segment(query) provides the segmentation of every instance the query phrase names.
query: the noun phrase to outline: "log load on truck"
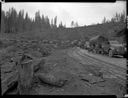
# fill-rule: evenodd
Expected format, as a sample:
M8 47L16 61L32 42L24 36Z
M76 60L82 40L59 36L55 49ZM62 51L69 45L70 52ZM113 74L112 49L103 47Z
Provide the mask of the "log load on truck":
M88 50L91 52L101 54L106 54L108 52L110 45L109 44L109 40L106 38L100 35L98 35L94 37L89 40L89 46Z
M122 44L121 45L118 41L114 40L116 41L110 41L106 38L100 35L98 35L94 37L89 40L89 44L87 49L90 53L91 52L99 54L107 55L111 57L113 57L115 55L123 55L121 56L126 57L126 46Z

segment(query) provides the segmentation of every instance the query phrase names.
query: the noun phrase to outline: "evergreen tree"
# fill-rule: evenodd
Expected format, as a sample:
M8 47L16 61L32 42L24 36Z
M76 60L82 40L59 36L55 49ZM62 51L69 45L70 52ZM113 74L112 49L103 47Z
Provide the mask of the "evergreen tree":
M122 14L121 12L120 18L120 22L126 22L126 15L124 11L123 12Z
M75 27L78 27L79 26L77 21L75 24Z
M54 27L57 27L57 15L54 19Z
M5 13L6 12L2 11L1 16L1 29L0 27L1 31L0 33L4 33L6 28L5 29L6 23L5 22L6 16L5 18Z
M18 25L17 23L18 27L18 31L20 32L23 32L24 28L24 10L20 10L22 11L19 11L18 18Z
M35 13L35 26L37 30L41 30L41 19L40 12L39 11Z
M107 22L106 17L104 17L104 19L102 21L103 24Z
M8 33L12 33L16 32L18 27L17 24L17 13L15 9L13 8L9 9L9 11L5 14L7 15L6 20L7 27L6 32Z
M50 22L48 16L46 16L45 19L45 29L49 29L50 27Z
M59 28L63 28L62 20L59 25Z
M74 25L74 21L71 22L71 27L75 26Z
M51 27L52 29L54 24L53 23L53 19L51 19Z

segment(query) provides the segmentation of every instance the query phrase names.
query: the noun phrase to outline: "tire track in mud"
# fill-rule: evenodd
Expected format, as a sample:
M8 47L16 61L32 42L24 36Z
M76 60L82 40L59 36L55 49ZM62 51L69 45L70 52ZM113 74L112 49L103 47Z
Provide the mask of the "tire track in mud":
M124 70L126 69L126 67L122 67L112 63L99 59L90 55L89 54L89 53L82 52L84 51L80 49L76 49L78 50L76 51L80 53L78 54L91 58L96 61L99 61L109 64L110 67L114 67L114 65L117 69L121 70L119 69ZM112 57L111 59L113 59ZM105 59L105 58L104 57L104 59ZM126 64L125 63L125 65L126 65Z
M93 63L91 62L91 64L94 64L98 66L98 65L101 65L101 63L104 68L107 72L115 76L115 77L118 77L125 80L126 75L125 72L123 72L124 70L121 69L120 70L119 69L117 70L117 68L115 68L114 66L113 67L110 64L107 64L107 62L104 62L99 60L99 61L98 60L96 62L95 61ZM82 57L86 57L83 54L81 54ZM96 60L92 58L89 58L89 59ZM80 55L80 53L78 52L78 55ZM95 62L95 63L94 63ZM109 67L108 66L109 66Z
M74 50L71 50L68 52L69 56L76 59L77 60L81 60L79 61L83 64L95 65L102 68L106 71L108 72L106 73L108 73L116 77L117 77L124 82L125 80L126 82L126 75L125 71L126 73L125 69L121 68L119 68L119 67L115 65L115 66L112 64L110 64L106 62L99 60L96 59L87 55L80 52L80 50L76 49L72 49Z

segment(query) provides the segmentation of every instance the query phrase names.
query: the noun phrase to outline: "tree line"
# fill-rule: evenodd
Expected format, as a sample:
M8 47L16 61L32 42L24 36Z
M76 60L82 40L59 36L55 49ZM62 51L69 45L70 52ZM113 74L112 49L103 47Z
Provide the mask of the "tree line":
M36 31L41 32L49 30L57 30L57 28L62 29L62 28L66 28L66 26L62 24L62 23L61 21L58 27L57 27L57 16L50 20L48 17L49 16L40 15L40 13L38 10L35 14L35 17L33 19L29 17L28 12L24 13L24 10L20 10L18 14L17 12L14 8L10 8L12 9L8 9L10 10L6 12L2 10L1 17L1 32L6 33L13 33L28 32L32 32ZM112 20L108 20L104 17L103 21L102 19L102 24L109 23L124 22L126 21L126 17L125 12L118 14L117 12L116 15L112 18L110 19ZM77 27L79 26L77 22L72 21L71 23L71 27Z
M56 29L57 27L57 16L54 18L50 20L48 17L48 16L41 15L43 16L41 16L39 11L36 12L35 15L34 19L30 18L27 12L25 13L24 14L24 10L20 10L18 14L17 12L14 8L10 8L12 9L8 9L10 10L6 12L2 10L1 15L1 32L8 33L22 32L39 31L44 31L50 29ZM60 28L65 27L62 23L62 21L59 25Z
M124 10L122 13L117 13L109 20L107 20L105 16L102 21L103 25L105 23L114 23L121 22L125 23L126 21L126 14Z

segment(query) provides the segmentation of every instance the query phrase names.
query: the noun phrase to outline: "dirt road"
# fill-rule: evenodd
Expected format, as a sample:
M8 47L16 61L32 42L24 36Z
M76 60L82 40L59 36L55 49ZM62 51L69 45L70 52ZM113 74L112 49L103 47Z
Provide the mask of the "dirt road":
M117 65L106 61L101 59L96 59L96 57L93 57L91 54L91 56L87 54L82 52L79 48L76 48L72 50L68 53L72 58L74 58L83 64L94 65L101 68L101 72L109 74L109 76L105 75L103 76L106 78L112 78L110 77L115 78L116 78L120 80L121 81L125 81L126 77L126 69L122 67L118 66Z
M99 60L106 61L104 62L110 63L115 65L126 69L126 58L117 57L115 58L116 57L111 57L104 55L97 54L91 53L84 49L76 48L83 54L88 55Z

